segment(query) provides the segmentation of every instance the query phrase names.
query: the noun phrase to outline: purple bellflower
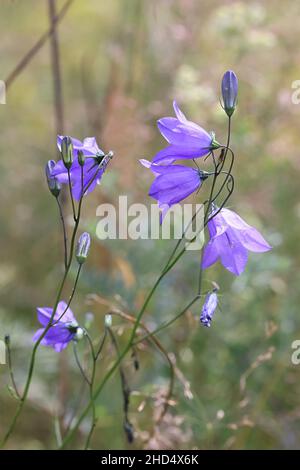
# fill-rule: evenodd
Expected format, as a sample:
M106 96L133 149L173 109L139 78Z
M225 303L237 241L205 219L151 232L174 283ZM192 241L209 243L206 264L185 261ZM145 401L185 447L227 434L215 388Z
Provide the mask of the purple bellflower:
M200 170L180 165L157 165L141 158L140 163L145 167L150 168L155 176L155 179L150 188L149 195L158 201L158 204L162 211L161 221L162 221L166 213L171 206L181 201L197 190L201 185L203 180L207 178L206 174Z
M248 258L248 251L257 252L264 252L268 251L272 248L258 231L253 227L249 225L240 217L234 212L228 209L224 208L208 222L208 228L210 239L204 250L203 256L202 267L207 268L219 260L227 270L236 275L240 275L244 271ZM218 210L215 206L214 211Z
M157 153L153 160L153 163L162 164L169 164L180 159L192 159L205 156L212 150L220 147L219 143L214 139L214 135L207 132L204 129L193 122L188 120L180 109L174 100L173 105L176 117L166 117L158 120L158 127L163 137L167 140L170 145L166 148Z
M78 159L78 151L82 152L85 158L83 169L83 190L84 194L92 192L100 181L103 174L112 155L111 153L106 155L98 146L95 137L87 137L82 142L72 137L74 160L70 169L70 173L73 195L76 200L80 200L82 193L82 168ZM64 160L59 160L52 171L52 176L56 178L61 183L68 184L68 173L63 161ZM60 151L63 136L57 136L57 145Z
M82 333L82 329L79 327L77 322L71 309L69 307L66 311L67 305L65 301L59 301L53 320L53 325L47 332L41 343L43 345L52 347L55 351L59 352L66 348L70 341L76 338L77 335ZM35 343L40 338L49 323L53 310L51 307L39 307L37 310L38 319L43 328L38 329L34 335L33 340ZM60 316L64 313L63 317L59 320Z
M214 314L218 304L218 298L217 294L214 290L213 292L209 292L206 296L205 301L203 305L200 318L200 322L206 327L210 327L211 325L212 318Z

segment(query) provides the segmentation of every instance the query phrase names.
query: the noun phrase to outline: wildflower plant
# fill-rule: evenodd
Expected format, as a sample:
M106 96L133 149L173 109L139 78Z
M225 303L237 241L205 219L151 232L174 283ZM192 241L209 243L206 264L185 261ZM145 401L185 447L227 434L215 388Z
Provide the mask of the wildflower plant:
M227 137L224 146L217 140L213 132L209 133L197 124L187 119L174 100L175 117L166 117L158 120L158 128L168 145L156 154L151 162L144 159L139 162L155 176L148 194L158 202L161 213L161 221L171 207L194 193L204 207L204 219L201 229L208 232L208 241L199 254L198 265L198 277L193 298L188 300L185 306L168 321L164 322L154 330L150 330L142 320L159 285L184 255L189 255L188 245L194 242L197 235L183 244L188 227L186 227L138 312L132 314L106 300L108 308L100 335L92 327L92 317L86 319L84 326L80 325L79 317L76 307L71 307L82 270L88 259L91 242L90 236L86 231L78 237L83 204L88 194L96 188L97 183L104 177L113 153L104 153L98 146L95 138L87 138L82 141L66 136L58 136L57 144L62 158L57 162L50 160L46 165L46 178L49 189L57 203L62 226L64 250L64 270L53 306L36 308L40 327L33 336L33 346L26 381L21 393L17 387L11 360L11 346L9 338L6 342L12 386L18 401L16 412L2 442L3 446L14 430L27 400L34 374L36 359L40 346L52 347L58 353L72 344L76 363L89 391L89 399L75 417L74 421L61 438L59 449L70 445L81 423L91 415L90 425L84 443L84 449L90 448L97 421L96 403L105 385L117 370L120 374L123 400L124 430L129 442L133 441L135 433L129 414L131 391L126 375L124 360L130 353L134 360L135 369L140 368L136 353L142 342L149 342L159 349L170 365L171 375L170 386L163 398L163 405L155 424L162 420L166 414L173 392L174 366L167 352L157 337L158 333L170 326L196 303L197 311L201 311L199 325L210 327L220 302L215 282L205 293L202 287L203 271L220 260L224 268L237 277L245 270L249 251L261 253L272 248L259 232L226 206L234 190L234 153L231 147L231 135L232 119L237 105L238 81L233 71L226 71L221 82L222 105L227 117ZM61 200L63 186L67 187L72 209L73 227L69 244ZM101 371L101 379L97 374L98 361L108 340L117 357L107 371ZM130 332L124 344L121 348L115 334L112 320L114 315L130 325ZM77 274L67 301L62 298L66 290L66 284L72 263L77 263ZM89 350L89 367L84 366L77 347L79 340L86 340ZM206 187L207 197L202 196L202 187ZM197 211L191 219L190 225L198 215ZM94 301L101 303L101 299L95 296Z

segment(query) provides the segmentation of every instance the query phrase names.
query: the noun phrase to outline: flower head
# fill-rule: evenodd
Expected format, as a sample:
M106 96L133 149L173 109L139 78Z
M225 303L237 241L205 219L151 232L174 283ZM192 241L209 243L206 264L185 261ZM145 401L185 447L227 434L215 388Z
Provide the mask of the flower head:
M45 170L46 177L48 185L48 187L53 196L57 198L60 192L61 188L61 184L56 178L52 176L52 172L56 164L57 163L53 160L49 160L46 165Z
M75 199L79 201L82 196L82 189L84 194L92 192L100 181L109 161L112 157L112 152L106 155L98 146L95 137L87 137L82 142L74 138L71 138L73 146L73 155L74 159L71 167L70 168L70 175L72 187L72 192ZM56 163L51 175L56 178L61 183L68 184L68 172L62 159ZM57 136L57 144L60 151L63 140L63 136ZM78 161L78 151L86 158L83 160Z
M268 251L272 248L258 231L253 227L249 225L240 217L234 212L228 209L224 208L208 222L208 230L210 235L210 239L204 250L202 266L206 268L210 266L219 260L227 270L236 275L240 275L244 271L248 258L248 251L257 252L264 252ZM218 210L215 206L214 211Z
M162 218L171 206L181 201L197 190L201 185L203 180L206 178L205 173L195 169L181 165L158 165L145 160L140 160L141 164L146 167L151 169L155 177L155 179L150 188L149 195L158 201L159 207L162 208Z
M214 314L218 304L218 297L216 292L212 291L207 294L202 309L200 318L200 322L206 327L210 327L211 325L212 318Z
M238 88L238 80L234 72L229 69L224 75L222 81L221 88L223 100L223 106L226 113L229 117L232 115L236 107Z
M41 343L43 345L52 347L55 351L59 352L66 348L70 341L76 338L77 331L80 329L72 311L64 301L60 301L57 306L56 312L53 319L53 325L47 332ZM34 342L38 341L49 323L53 310L51 307L38 307L37 312L38 320L43 328L38 329L34 335L33 340ZM64 313L63 317L60 320L60 316Z
M175 100L173 105L176 117L166 117L158 120L158 127L161 133L170 145L166 148L157 153L153 160L153 163L162 164L160 163L168 164L180 159L191 159L205 156L213 149L218 148L220 145L215 141L214 136L205 131L204 129L191 121L188 120L180 109Z

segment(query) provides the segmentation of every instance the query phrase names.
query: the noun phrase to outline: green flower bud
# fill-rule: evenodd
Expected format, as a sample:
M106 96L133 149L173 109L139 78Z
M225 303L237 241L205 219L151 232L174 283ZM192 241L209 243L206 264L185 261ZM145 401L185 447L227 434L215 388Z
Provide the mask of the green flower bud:
M74 338L75 341L79 341L84 337L85 333L83 328L79 327L78 327L75 335Z
M85 156L81 150L78 150L77 156L78 158L78 162L80 166L84 166L85 160Z
M76 258L79 264L83 264L87 258L90 247L91 242L89 233L85 232L79 237L77 244L76 251Z
M111 314L107 314L107 316L106 314L104 320L105 326L106 328L110 328L112 325L112 316Z
M61 147L61 152L63 161L66 168L69 169L71 168L73 161L73 145L72 140L69 136L65 136L62 140Z

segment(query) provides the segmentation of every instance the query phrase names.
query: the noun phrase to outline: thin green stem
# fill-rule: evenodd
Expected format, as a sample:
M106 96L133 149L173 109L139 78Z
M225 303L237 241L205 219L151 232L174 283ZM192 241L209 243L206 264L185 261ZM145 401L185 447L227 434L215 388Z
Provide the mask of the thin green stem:
M92 436L97 423L96 407L94 398L93 393L95 379L96 369L96 363L103 348L107 335L107 329L105 328L103 337L98 349L96 353L91 339L88 334L86 339L88 339L91 351L92 359L93 359L92 366L92 370L91 379L89 385L89 391L90 401L92 404L92 422L91 427L86 440L84 448L85 450L89 448Z
M68 167L67 171L68 175L68 183L70 196L72 207L73 217L75 224L76 224L78 216L76 216L75 204L74 201L72 187L71 177L70 173L70 169Z
M67 268L68 251L67 248L67 235L65 223L63 213L61 204L57 196L56 200L58 205L60 218L61 220L62 228L63 232L64 250L64 261L65 271Z

